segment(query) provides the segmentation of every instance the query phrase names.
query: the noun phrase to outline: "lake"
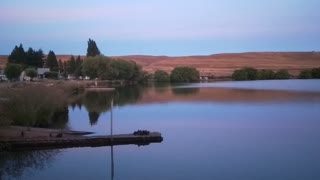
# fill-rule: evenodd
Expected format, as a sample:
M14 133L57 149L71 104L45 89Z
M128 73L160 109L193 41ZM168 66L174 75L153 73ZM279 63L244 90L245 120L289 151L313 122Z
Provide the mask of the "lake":
M28 179L32 180L53 179L154 179L209 179L231 180L236 179L271 179L276 180L293 179L320 179L320 80L278 80L272 81L202 83L188 84L180 84L172 86L165 84L141 87L137 86L118 88L116 92L111 93L91 92L80 98L70 105L66 128L76 130L92 131L99 135L110 134L110 118L111 100L114 100L113 115L113 134L132 133L139 129L161 132L164 139L162 143L151 144L146 146L128 145L109 147L85 148L72 148L68 149L3 153L1 157L2 179Z

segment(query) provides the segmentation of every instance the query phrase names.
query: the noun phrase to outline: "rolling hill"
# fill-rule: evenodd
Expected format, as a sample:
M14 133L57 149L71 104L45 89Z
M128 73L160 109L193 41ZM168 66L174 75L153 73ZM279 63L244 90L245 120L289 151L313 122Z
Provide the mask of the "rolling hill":
M237 53L217 54L205 56L189 56L179 57L157 56L134 55L126 56L116 56L113 58L120 58L128 60L132 60L141 65L143 69L151 73L159 69L169 72L176 66L189 66L197 68L202 75L213 75L217 77L230 76L234 70L244 67L251 67L259 69L273 69L271 70L287 69L291 74L296 75L298 74L300 70L308 68L320 67L320 52L250 52L248 53ZM7 56L0 56L0 66L4 66L7 61ZM64 61L69 59L71 55L57 55L57 58Z

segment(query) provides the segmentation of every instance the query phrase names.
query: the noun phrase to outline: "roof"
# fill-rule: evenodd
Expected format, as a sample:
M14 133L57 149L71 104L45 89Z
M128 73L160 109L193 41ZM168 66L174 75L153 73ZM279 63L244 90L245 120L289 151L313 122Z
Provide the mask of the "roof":
M48 72L51 70L48 68L38 68L37 70L37 74L40 75L46 73L44 72Z

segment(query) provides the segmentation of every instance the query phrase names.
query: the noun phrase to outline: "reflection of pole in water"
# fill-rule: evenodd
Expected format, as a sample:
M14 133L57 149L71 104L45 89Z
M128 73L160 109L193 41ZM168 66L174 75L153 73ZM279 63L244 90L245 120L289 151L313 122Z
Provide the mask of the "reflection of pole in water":
M110 132L111 136L111 140L112 142L113 130L113 98L111 101L111 109L110 114L111 122L110 129L111 127ZM113 180L114 178L114 166L113 151L113 146L111 143L111 179Z
M111 122L110 129L111 127L110 132L112 137L113 133L113 98L111 101L111 109L110 114L111 118Z
M113 180L114 178L114 165L113 152L113 146L111 146L111 179Z

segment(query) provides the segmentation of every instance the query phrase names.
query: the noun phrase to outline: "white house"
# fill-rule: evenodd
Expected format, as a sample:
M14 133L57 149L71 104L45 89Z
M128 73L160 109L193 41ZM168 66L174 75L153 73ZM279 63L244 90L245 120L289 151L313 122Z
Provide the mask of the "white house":
M44 76L45 73L50 71L50 69L48 68L38 68L37 71L37 75L38 79L42 79L46 76Z

